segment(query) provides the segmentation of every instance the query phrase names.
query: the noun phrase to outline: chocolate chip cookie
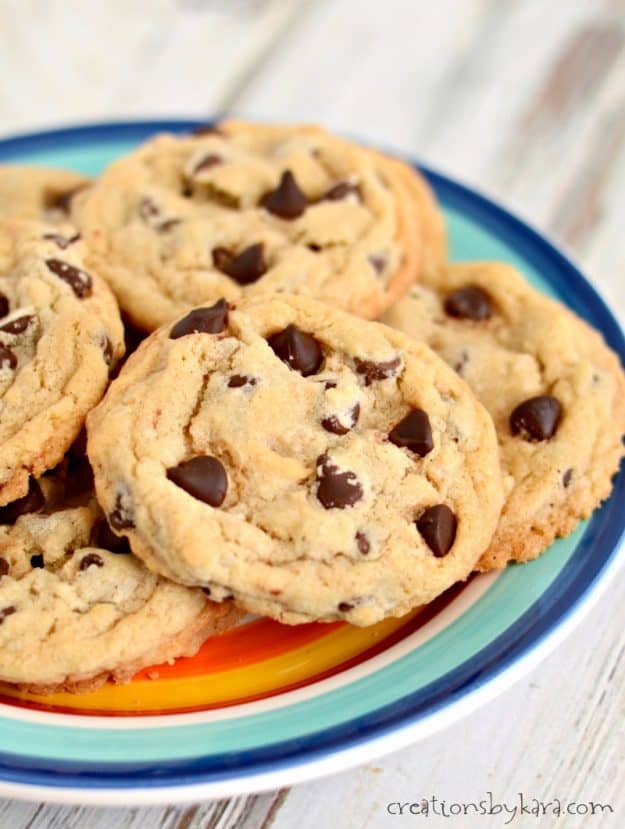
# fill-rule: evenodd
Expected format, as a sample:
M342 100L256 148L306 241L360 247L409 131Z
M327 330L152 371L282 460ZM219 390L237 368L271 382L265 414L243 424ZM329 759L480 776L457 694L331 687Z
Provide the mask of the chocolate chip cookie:
M89 244L93 266L105 276L133 323L150 331L197 304L211 304L221 297L231 301L262 292L305 294L364 317L375 317L406 291L422 270L444 259L445 245L442 219L428 186L417 172L405 164L333 136L321 128L300 126L269 126L229 120L195 135L160 135L112 165L72 213Z
M383 321L428 343L464 378L493 417L500 443L506 498L499 526L490 546L479 562L481 571L502 567L509 561L523 561L537 557L557 536L566 535L610 493L612 478L623 454L622 436L625 432L625 383L621 364L596 332L562 305L538 293L511 267L496 262L449 265L428 273L421 284L387 313Z
M66 232L66 228L35 222L0 222L0 504L6 504L26 494L30 475L37 476L59 462L81 429L87 412L99 401L109 381L109 373L123 352L123 333L117 305L107 285L83 265L84 246L72 231Z
M307 298L283 296L249 299L234 308L224 300L194 310L150 336L129 359L100 405L88 416L88 445L98 496L114 529L128 536L133 550L154 570L186 584L204 586L216 600L232 595L248 610L289 623L341 619L366 626L427 601L470 573L494 532L501 505L501 480L496 438L490 418L462 380L428 348L395 330L351 316Z
M0 508L0 679L40 694L60 691L83 692L93 690L109 679L124 683L142 668L195 652L209 636L220 634L243 617L231 602L218 604L210 601L201 589L186 588L153 574L131 552L126 540L112 532L94 498L89 498L75 460L70 460L62 481L70 494L60 494L57 473L38 482L31 478L29 499ZM82 491L82 498L73 491Z
M67 170L24 165L0 165L0 218L40 220L50 223L68 223L74 197L83 192L91 181L84 176Z

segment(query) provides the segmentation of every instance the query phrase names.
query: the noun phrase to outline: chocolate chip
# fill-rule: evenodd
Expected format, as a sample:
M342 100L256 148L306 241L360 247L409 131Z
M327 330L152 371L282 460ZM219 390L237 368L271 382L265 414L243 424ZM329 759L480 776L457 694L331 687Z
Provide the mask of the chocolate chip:
M334 508L341 509L352 506L363 498L363 489L354 472L350 471L341 471L330 459L326 453L317 458L317 498L326 510Z
M401 359L398 357L388 361L376 362L365 360L355 357L354 362L356 372L364 377L365 385L369 386L372 382L384 380L396 375L397 370L401 364Z
M326 200L335 201L342 200L353 195L360 201L362 199L362 195L359 185L346 181L341 181L329 188L321 198L321 200Z
M420 409L414 409L395 425L389 434L389 440L396 446L406 448L422 457L426 456L433 448L433 440L430 422L427 413Z
M108 521L112 528L119 531L126 529L131 529L135 527L134 521L130 509L123 504L122 495L118 494L116 498L114 510L108 515Z
M204 124L206 125L201 125L191 130L191 135L201 136L206 135L222 135L221 131L217 124Z
M138 208L139 215L146 221L148 221L156 217L160 216L161 212L160 208L151 197L143 197L139 203Z
M490 296L485 290L478 286L469 285L453 292L448 295L444 302L444 309L446 314L455 318L466 319L470 319L476 321L482 321L490 318L492 311L492 302Z
M113 349L113 345L109 337L104 334L100 342L100 346L102 350L104 361L107 366L111 365L113 358L114 351Z
M17 358L13 352L7 347L4 344L0 343L0 370L8 368L8 369L13 370L17 365Z
M6 558L0 556L0 577L8 575L10 568L9 564Z
M568 488L571 482L573 475L573 469L569 468L564 473L562 477L562 483L564 488Z
M80 233L76 233L69 237L67 237L57 233L48 233L43 235L43 238L48 241L53 241L60 249L65 250L71 245L80 240L81 236Z
M85 182L67 191L50 193L46 194L45 199L45 204L46 208L59 210L65 213L69 213L71 209L72 200L78 193L86 189L88 185Z
M4 608L0 610L0 624L2 624L7 617L14 614L16 611L16 607L12 605Z
M435 557L445 557L452 547L456 536L457 524L456 516L446 504L439 504L426 509L416 522L417 529Z
M194 175L204 170L217 166L223 163L223 158L219 154L212 153L203 157L196 165L193 170Z
M200 308L195 309L173 326L170 335L170 339L176 339L190 334L199 333L217 334L222 332L226 329L228 322L228 304L224 299L220 299L213 306Z
M46 264L49 270L68 284L78 298L83 298L91 296L92 290L92 281L90 275L84 271L67 263L57 259L47 259Z
M541 441L553 437L558 429L562 416L562 407L560 403L555 397L548 395L541 395L529 399L518 405L511 414L509 420L510 430L513 435L521 435L524 439L532 441Z
M0 507L0 525L12 524L22 515L41 510L45 503L45 499L37 481L30 477L28 491L24 496L4 506Z
M346 435L356 424L360 414L360 406L357 402L348 413L350 425L346 425L339 420L337 416L333 415L323 419L321 422L322 427L329 432L338 435Z
M247 247L236 256L223 247L215 248L212 253L213 263L217 269L234 279L238 284L245 285L254 283L266 272L267 268L264 259L264 243L257 243Z
M324 387L326 390L336 388L337 386L337 382L332 380L328 380L324 381Z
M228 387L233 388L238 388L242 387L246 385L256 385L256 379L245 375L232 375L229 379L228 383Z
M163 233L168 232L181 223L182 220L177 218L172 218L163 221L156 226L156 230Z
M285 329L274 334L268 338L268 343L276 355L292 369L298 371L305 377L309 376L318 372L323 361L323 353L320 343L311 335L301 330L293 324L289 324Z
M100 555L96 553L89 553L83 557L80 563L79 568L80 571L84 571L91 566L104 567L104 561Z
M206 596L210 596L211 595L211 591L209 587L201 587L202 591Z
M44 569L44 558L43 554L35 554L30 557L30 564L33 569Z
M307 248L313 252L320 252L322 249L321 245L314 243L309 243L308 245L307 243Z
M195 498L215 507L221 506L227 493L228 481L226 470L218 459L212 456L197 456L181 463L167 470L167 478Z
M302 215L308 205L308 201L305 195L300 189L291 171L287 170L283 173L278 187L263 196L260 203L269 212L283 219L294 219Z
M92 546L95 546L115 554L127 554L131 552L130 546L126 537L117 535L111 528L105 519L101 519L94 524L92 529L90 541Z
M370 264L377 275L381 275L385 269L387 264L387 257L383 254L372 254L367 258Z
M10 307L8 298L2 293L0 293L0 318L4 317L9 313Z
M13 319L1 325L0 326L0 331L16 335L24 332L28 327L36 318L34 315L25 315Z
M350 611L354 608L354 605L350 603L346 602L341 602L338 604L338 608L339 612L346 613Z
M368 554L370 550L370 543L364 532L358 531L355 535L356 542L359 552L364 555Z

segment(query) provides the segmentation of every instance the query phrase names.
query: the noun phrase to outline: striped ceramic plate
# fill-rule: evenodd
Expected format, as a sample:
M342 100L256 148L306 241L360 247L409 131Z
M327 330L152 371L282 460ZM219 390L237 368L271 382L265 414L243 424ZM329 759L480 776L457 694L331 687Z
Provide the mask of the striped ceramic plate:
M625 476L620 474L611 500L569 538L557 542L540 560L494 575L482 576L449 591L431 605L368 629L354 629L342 623L285 628L267 620L254 620L205 645L196 657L142 671L129 686L108 686L88 695L39 697L0 687L0 795L72 802L119 804L168 802L229 795L296 782L362 762L430 734L489 699L534 664L562 638L607 583L619 563L618 548L625 526L625 515L617 503L625 496ZM537 232L488 199L441 175L425 170L446 210L454 259L496 258L516 265L540 289L563 300L602 331L609 344L625 358L625 340L612 315L572 263ZM175 121L94 125L0 140L0 161L64 166L92 174L158 130L189 130L195 123Z

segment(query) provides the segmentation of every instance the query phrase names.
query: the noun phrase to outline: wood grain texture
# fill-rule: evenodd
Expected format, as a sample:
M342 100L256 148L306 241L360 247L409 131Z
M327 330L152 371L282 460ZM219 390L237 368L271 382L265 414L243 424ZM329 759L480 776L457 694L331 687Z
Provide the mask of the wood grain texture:
M322 121L337 129L412 153L497 195L569 246L625 322L625 0L438 0L436 4L415 0L258 0L151 2L113 0L105 4L0 0L0 73L14 81L0 85L0 126L5 131L82 118L223 111L266 118ZM584 820L516 819L512 826L617 827L624 826L625 718L625 573L618 578L578 632L531 675L471 717L416 745L357 770L283 791L199 805L158 809L76 809L1 801L0 829L267 829L416 826L417 818L390 817L385 804L436 795L449 801L475 801L491 790L495 798L512 802L519 792L542 799L596 800L611 804L615 812ZM468 829L503 825L502 819L429 819L422 825Z

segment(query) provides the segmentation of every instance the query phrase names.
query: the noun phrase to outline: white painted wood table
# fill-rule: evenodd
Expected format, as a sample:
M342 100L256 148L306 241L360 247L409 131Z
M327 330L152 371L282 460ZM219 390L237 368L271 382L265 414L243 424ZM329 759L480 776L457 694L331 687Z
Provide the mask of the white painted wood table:
M220 0L110 0L106 3L59 0L0 0L0 131L7 133L81 120L143 115L202 115L224 111L264 118L321 121L336 129L409 152L496 195L571 248L614 309L625 319L625 0ZM491 790L495 798L512 802L519 792L541 799L593 800L611 804L615 812L589 818L516 818L513 826L625 827L625 606L623 573L577 632L532 674L476 714L415 746L359 769L288 790L187 807L114 810L0 802L0 829L138 829L378 827L415 825L473 827L503 826L503 818L424 818L388 815L386 803L434 796L451 801L476 801Z

